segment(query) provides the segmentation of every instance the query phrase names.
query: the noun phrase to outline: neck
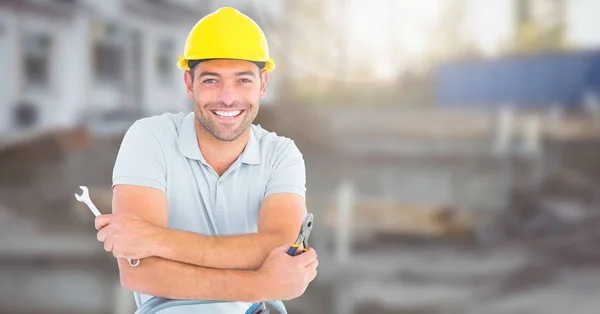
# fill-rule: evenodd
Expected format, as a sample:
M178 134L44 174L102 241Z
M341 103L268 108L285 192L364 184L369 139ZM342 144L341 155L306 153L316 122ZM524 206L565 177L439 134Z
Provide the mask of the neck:
M216 138L202 127L195 120L195 128L199 147L202 155L206 161L215 171L220 176L235 162L243 151L248 141L251 130L250 126L240 137L233 141L223 141Z

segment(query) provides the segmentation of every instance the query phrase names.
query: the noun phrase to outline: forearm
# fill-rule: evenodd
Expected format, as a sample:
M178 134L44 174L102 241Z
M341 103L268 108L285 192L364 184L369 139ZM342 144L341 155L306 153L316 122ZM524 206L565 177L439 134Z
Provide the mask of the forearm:
M260 289L255 289L258 275L255 271L213 269L190 265L155 257L144 259L139 267L130 267L126 260L119 259L119 265L122 285L126 288L137 292L159 297L174 299L189 299L235 301L256 302L269 297L260 295Z
M278 234L268 233L256 233L243 235L225 236L209 236L177 230L165 229L162 236L161 244L156 246L157 251L155 255L166 259L205 267L223 269L257 270L273 248L290 242L294 241Z

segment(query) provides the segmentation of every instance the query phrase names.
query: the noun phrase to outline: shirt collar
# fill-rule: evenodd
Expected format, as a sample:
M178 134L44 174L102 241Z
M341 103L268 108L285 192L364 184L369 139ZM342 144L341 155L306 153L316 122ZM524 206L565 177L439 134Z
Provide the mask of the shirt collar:
M195 120L195 116L193 112L191 112L184 116L184 118L180 130L179 129L178 145L180 152L186 157L190 159L201 160L204 164L205 161L198 146L196 131L194 126Z
M244 150L240 156L241 163L251 164L255 165L256 164L260 164L261 162L260 146L255 134L255 128L252 126L250 126L250 133L249 138Z
M198 145L197 137L195 127L195 116L193 112L189 112L184 118L179 132L178 141L178 146L181 153L186 157L191 159L200 160L202 163L207 164ZM254 127L250 126L250 135L248 141L244 150L241 154L239 159L242 163L251 164L261 164L260 147L256 137Z

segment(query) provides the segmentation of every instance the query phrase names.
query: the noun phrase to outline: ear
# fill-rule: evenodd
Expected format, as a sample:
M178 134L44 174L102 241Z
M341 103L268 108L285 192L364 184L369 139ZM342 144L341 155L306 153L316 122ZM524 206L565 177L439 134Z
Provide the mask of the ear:
M265 97L266 93L266 88L268 79L268 75L267 71L261 71L260 74L261 78L260 97L261 99Z
M184 81L186 86L186 90L188 95L188 98L193 99L193 84L192 77L190 71L185 71L184 74Z

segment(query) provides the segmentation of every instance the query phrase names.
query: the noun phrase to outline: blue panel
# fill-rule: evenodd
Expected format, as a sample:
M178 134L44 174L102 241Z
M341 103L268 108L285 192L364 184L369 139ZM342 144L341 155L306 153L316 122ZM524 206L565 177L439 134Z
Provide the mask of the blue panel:
M571 53L507 57L502 59L478 61L461 61L441 65L434 74L434 81L437 106L467 105L476 106L496 106L507 103L522 107L546 107L558 102L564 106L573 107L579 106L586 90L593 90L600 93L600 51L576 52Z

